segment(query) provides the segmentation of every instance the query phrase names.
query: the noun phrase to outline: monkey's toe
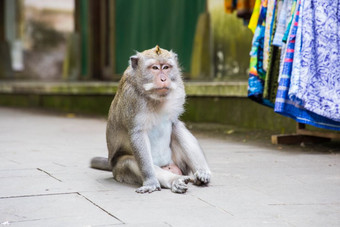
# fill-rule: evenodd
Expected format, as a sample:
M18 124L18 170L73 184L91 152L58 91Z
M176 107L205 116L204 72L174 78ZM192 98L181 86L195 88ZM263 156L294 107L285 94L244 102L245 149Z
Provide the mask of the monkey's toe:
M175 193L184 193L188 190L188 186L187 185L190 179L189 177L182 177L184 178L179 178L172 183L171 191Z
M152 185L150 186L143 186L137 189L136 192L139 193L143 194L144 193L151 193L155 191L160 191L161 189L161 187L156 185Z
M187 184L192 181L191 177L187 176L183 177L182 178L185 184Z
M194 184L199 185L205 185L209 183L210 182L211 174L211 173L205 170L198 170L194 175L195 179Z

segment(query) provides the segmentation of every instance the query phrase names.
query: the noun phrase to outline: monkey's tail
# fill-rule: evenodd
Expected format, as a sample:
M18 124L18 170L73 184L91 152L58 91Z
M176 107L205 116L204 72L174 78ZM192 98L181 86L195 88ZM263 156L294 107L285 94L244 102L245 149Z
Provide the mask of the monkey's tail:
M90 163L91 168L92 168L108 171L112 171L112 167L110 166L107 158L101 157L95 157L91 159L91 165Z

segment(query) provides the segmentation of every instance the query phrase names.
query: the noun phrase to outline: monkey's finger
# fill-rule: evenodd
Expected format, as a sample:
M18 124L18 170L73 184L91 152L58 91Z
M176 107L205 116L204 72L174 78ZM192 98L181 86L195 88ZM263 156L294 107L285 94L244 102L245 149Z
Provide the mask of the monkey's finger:
M195 180L193 178L187 177L183 177L182 179L185 184L189 184L187 183L192 182Z
M138 193L142 193L140 194L146 193L150 193L156 191L160 191L161 189L160 187L156 186L143 186L139 188L135 191Z
M155 190L151 191L148 192L150 193L154 191L161 191L161 187L156 187Z
M178 184L174 184L171 190L173 191L171 192L180 193L184 193L188 190L188 186L186 184L176 183Z
M144 188L142 189L137 189L136 192L141 194L148 193L153 193L151 192L155 191L157 190L153 190L149 188Z
M187 184L179 184L178 187L178 189L183 190L187 190L188 188Z
M188 184L187 186L188 180L191 178L187 177L182 177L184 178L180 178L173 182L171 190L173 191L171 192L180 193L185 193L188 189Z
M188 182L188 183L191 182L189 183L194 183L195 182L195 178L193 177L189 177Z
M205 171L200 170L198 171L194 174L195 179L194 184L199 185L204 184L208 184L210 181L211 174L210 173Z
M205 184L209 183L210 180L208 176L204 176L199 179L203 184Z
M205 185L209 183L210 181L210 179L202 178L197 178L196 180L195 178L194 184L200 186L201 185Z

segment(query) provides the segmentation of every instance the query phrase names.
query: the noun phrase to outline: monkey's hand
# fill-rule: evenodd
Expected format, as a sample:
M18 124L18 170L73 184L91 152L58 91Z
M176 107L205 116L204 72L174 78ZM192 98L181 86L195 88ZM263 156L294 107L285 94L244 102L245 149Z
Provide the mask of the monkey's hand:
M187 184L189 183L190 179L190 177L188 176L182 176L184 177L180 177L173 181L171 187L171 191L175 193L184 193L186 192L188 188Z
M136 192L139 193L150 193L156 191L160 191L161 189L160 184L156 178L154 179L150 179L146 181L143 182L143 186L137 189Z
M201 169L197 170L194 174L194 184L197 185L205 185L209 183L210 181L211 175L210 171L205 170Z

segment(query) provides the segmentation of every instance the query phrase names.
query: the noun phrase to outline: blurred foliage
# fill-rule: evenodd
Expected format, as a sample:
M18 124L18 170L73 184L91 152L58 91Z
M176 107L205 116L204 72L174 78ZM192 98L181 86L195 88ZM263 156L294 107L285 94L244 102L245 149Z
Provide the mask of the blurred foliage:
M32 48L36 50L44 50L51 49L56 47L61 43L65 41L65 35L61 32L58 31L51 27L46 23L34 20L30 20L28 23L27 28L29 30L31 41L32 39Z
M249 61L250 59L249 55L253 34L247 27L243 20L237 17L236 14L226 14L222 6L210 10L212 22L213 38L214 39L213 46L215 80L227 80L242 81L247 80L248 76Z

